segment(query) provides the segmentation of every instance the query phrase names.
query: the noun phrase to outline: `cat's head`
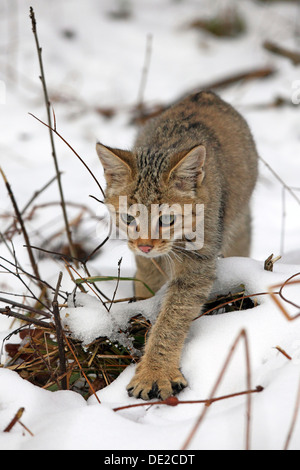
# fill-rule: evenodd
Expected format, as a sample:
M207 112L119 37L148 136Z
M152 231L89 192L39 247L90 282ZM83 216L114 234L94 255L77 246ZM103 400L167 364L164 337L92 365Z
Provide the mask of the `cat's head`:
M204 145L200 145L186 151L170 154L165 158L161 158L158 152L151 153L145 149L137 149L133 152L110 148L98 143L96 149L104 169L104 173L107 185L105 202L119 230L126 235L129 247L138 255L149 257L163 256L185 241L187 235L194 232L197 221L195 207L197 200L197 191L204 177L204 166L206 153Z

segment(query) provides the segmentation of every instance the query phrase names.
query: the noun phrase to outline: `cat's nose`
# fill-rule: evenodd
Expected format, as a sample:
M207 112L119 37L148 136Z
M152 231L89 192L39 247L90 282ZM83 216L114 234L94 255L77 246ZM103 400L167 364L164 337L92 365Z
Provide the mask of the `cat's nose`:
M138 247L140 250L141 251L144 253L148 253L152 250L153 246L151 245L144 245L140 244L142 245L138 245Z

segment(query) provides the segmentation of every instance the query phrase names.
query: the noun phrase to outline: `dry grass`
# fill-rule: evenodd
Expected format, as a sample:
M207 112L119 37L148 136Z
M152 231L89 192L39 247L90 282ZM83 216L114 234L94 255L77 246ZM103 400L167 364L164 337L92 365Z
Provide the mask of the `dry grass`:
M116 342L111 342L109 338L104 337L96 339L87 347L83 347L79 341L68 339L64 343L64 348L66 363L66 373L61 375L60 364L59 343L54 325L50 322L48 327L41 326L33 327L23 326L18 333L20 341L16 342L9 342L4 346L9 358L5 367L18 372L21 377L42 388L53 391L60 389L62 380L65 374L67 382L67 389L77 391L87 398L92 394L91 385L94 391L98 391L115 380L126 367L139 359L139 355L133 355L131 351ZM203 314L224 313L236 310L241 310L254 307L254 303L248 298L243 299L244 290L237 293L219 297L209 302L204 309ZM132 337L135 350L142 352L151 324L140 315L131 318L126 333L127 337Z

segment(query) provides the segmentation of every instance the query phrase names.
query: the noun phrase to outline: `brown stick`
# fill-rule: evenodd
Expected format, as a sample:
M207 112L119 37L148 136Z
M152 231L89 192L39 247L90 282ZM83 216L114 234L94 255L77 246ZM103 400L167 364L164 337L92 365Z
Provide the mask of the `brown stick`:
M117 291L119 286L120 278L120 273L122 258L120 258L118 262L118 268L117 281L116 285L112 298L111 302L108 308L108 311L109 313L114 302Z
M287 352L280 347L281 346L276 346L275 349L277 350L289 360L291 361L292 359L292 357L286 353Z
M299 410L300 404L300 381L299 379L299 383L297 395L295 405L294 411L290 427L287 437L286 442L284 448L284 450L288 450L289 444L293 433L297 418Z
M232 398L239 396L255 393L259 393L263 391L263 387L259 386L252 390L248 390L227 395L210 399L198 400L192 400L180 401L175 397L171 397L168 399L160 401L140 403L131 405L127 405L119 407L113 409L114 412L135 407L161 405L175 406L185 404L205 404L205 406L209 406L213 403L219 401ZM107 356L102 356L105 357Z
M237 337L229 352L222 369L217 379L213 388L210 396L208 400L213 400L216 392L222 380L229 363L238 343L243 337L245 345L246 364L247 372L247 387L249 391L251 389L250 372L250 363L248 341L246 331L242 330ZM203 411L202 411L184 444L181 450L186 450L190 444L194 436L205 416L207 411L208 407L204 407ZM247 394L247 407L246 440L246 450L249 450L250 446L250 428L251 406L251 394Z
M81 371L87 382L88 383L91 390L99 404L101 404L101 402L94 389L91 383L87 377L76 355L68 340L66 335L64 333L64 337L67 344L75 360Z
M35 13L32 7L30 7L30 17L32 25L32 29L34 36L37 50L40 69L40 79L42 83L47 114L49 133L52 150L52 155L54 163L58 184L61 201L61 205L64 219L67 236L72 257L76 258L76 250L72 241L72 236L68 220L62 185L61 180L61 173L59 170L52 128L52 122L50 108L50 103L47 88L43 64L42 57L42 49L40 46L38 37L37 33Z
M53 308L53 312L55 323L57 340L58 346L59 358L60 372L62 376L61 382L61 386L63 390L67 390L67 384L66 371L67 373L66 365L66 361L64 343L64 339L63 330L61 324L59 312L58 301L57 301L59 289L60 287L63 274L64 273L60 272L52 304Z
M300 206L300 199L291 187L286 184L282 179L273 169L260 155L259 158L264 164L268 169L281 184L291 195L296 201Z
M143 106L144 99L144 95L149 69L151 57L152 49L152 39L153 39L151 34L147 34L147 38L145 56L140 85L139 88L138 95L137 108L141 110L142 110Z
M268 295L271 293L269 292L261 292L263 293L258 293L246 295L244 295L240 297L232 299L214 307L202 313L193 320L194 321L200 318L205 315L207 315L212 312L219 309L224 307L229 304L232 303L249 298L264 295ZM279 292L275 292L272 294L279 294Z
M12 300L0 297L0 304L1 302L5 304L5 306L8 304L14 306L12 307L20 308L29 312L34 313L39 315L44 316L48 318L51 318L51 314L50 314L47 312L42 311L30 306L26 305L13 301Z
M41 279L38 268L32 250L31 250L29 237L27 231L21 214L15 198L10 185L1 167L0 168L0 172L2 176L10 198L15 211L16 217L20 225L25 242L27 246L27 250L30 261L34 274L37 279L39 283L40 288L43 289L43 284L41 283Z
M170 106L175 104L179 102L183 99L192 94L197 93L204 90L216 90L224 88L236 83L241 82L247 81L255 79L262 79L267 78L275 74L276 70L270 67L262 67L264 68L253 69L243 72L232 75L216 81L201 85L198 87L190 90L171 103L165 105L161 105L154 111L147 112L143 111L142 122L155 115L159 114L165 110ZM139 116L136 121L139 122Z
M23 216L26 211L38 196L44 192L57 178L57 176L55 176L39 190L34 192L33 196L30 199L25 206L21 211L21 215ZM5 231L5 235L6 235L11 231L14 224L13 221Z
M47 127L53 132L68 146L81 162L92 176L96 183L102 193L103 197L105 197L105 194L99 182L96 178L95 176L87 165L77 152L75 150L63 136L57 131L56 127L51 127L51 126L35 116L35 115L31 113L27 113L30 115L42 124Z
M269 288L269 293L272 299L278 307L288 321L293 321L298 318L300 317L300 312L293 316L289 314L285 307L284 306L281 302L280 299L277 298L275 294L279 294L279 295L282 300L287 302L297 307L299 307L297 305L283 297L282 292L283 287L287 285L295 284L299 284L300 280L296 281L291 281L294 277L299 276L300 273L296 273L288 279L282 284L278 284L274 285ZM277 288L280 287L280 291L278 292L274 292L273 289Z
M296 277L300 276L300 272L297 273L293 275L284 282L279 291L279 294L282 299L283 300L293 306L297 308L300 308L300 306L297 304L289 300L285 297L284 296L282 292L283 288L290 283L291 283L290 281ZM296 281L296 283L300 283L300 279L299 281Z
M10 431L14 426L21 418L25 410L25 408L23 407L19 408L19 409L14 417L8 425L4 430L4 432L10 432Z
M38 319L32 318L13 311L8 306L5 308L0 308L0 314L3 314L9 317L13 317L22 321L24 321L28 323L34 324L41 327L46 328L51 328L50 324Z
M299 52L295 52L280 46L270 41L266 41L263 43L263 47L274 54L282 56L287 58L291 60L295 66L300 65L300 54Z

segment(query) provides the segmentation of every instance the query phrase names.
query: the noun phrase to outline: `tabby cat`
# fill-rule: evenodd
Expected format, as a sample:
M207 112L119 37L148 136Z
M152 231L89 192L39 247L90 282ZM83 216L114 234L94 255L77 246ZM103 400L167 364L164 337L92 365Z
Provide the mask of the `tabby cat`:
M144 354L136 369L135 375L127 387L129 395L147 400L156 397L164 399L178 392L188 385L180 370L181 351L192 320L201 313L201 309L208 298L216 276L216 264L218 256L248 256L251 238L249 201L257 178L257 151L248 125L239 113L212 92L202 91L185 98L147 122L138 135L132 151L119 150L97 143L97 151L103 166L107 185L105 202L116 211L119 229L127 232L129 246L135 254L137 269L136 278L142 280L156 293L167 281L167 289L156 322L152 327L146 343ZM180 239L172 229L180 211L186 204L192 207L192 224L195 229L195 210L198 205L204 206L203 246L195 248L184 234ZM157 217L149 216L148 230L144 229L131 207L142 205L150 210L152 206L157 208L175 205L176 210L166 214L158 209ZM149 298L149 290L141 283L136 282L134 294L138 297ZM149 229L155 225L157 237L153 237ZM127 207L119 203L127 196ZM162 236L167 228L171 237Z

